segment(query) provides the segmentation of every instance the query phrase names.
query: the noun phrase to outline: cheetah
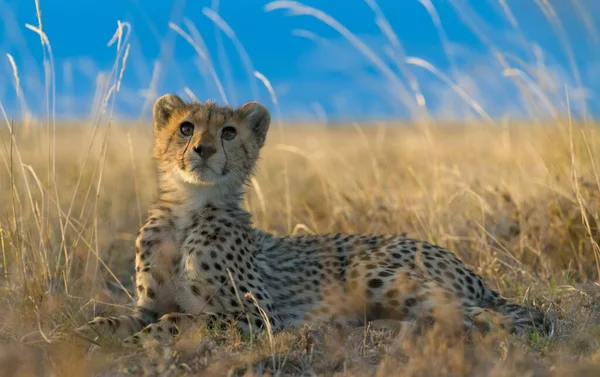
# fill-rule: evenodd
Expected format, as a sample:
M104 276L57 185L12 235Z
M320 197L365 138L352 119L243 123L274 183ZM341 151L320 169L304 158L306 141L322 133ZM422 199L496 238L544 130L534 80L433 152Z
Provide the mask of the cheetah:
M250 214L242 208L243 188L254 171L270 125L270 112L258 102L249 102L238 108L194 101L186 103L176 95L168 94L157 99L153 108L154 135L154 155L158 171L158 197L136 239L135 272L137 303L134 314L107 318L97 317L77 331L115 335L126 344L135 345L147 339L167 340L194 323L228 320L244 332L268 328L273 331L304 324L314 324L334 319L346 323L362 323L366 320L418 318L422 313L431 313L442 301L454 303L463 322L470 325L482 313L496 313L509 330L518 331L531 327L551 336L554 326L539 309L510 303L486 285L480 276L469 269L452 253L438 246L401 235L334 234L278 237L253 227Z

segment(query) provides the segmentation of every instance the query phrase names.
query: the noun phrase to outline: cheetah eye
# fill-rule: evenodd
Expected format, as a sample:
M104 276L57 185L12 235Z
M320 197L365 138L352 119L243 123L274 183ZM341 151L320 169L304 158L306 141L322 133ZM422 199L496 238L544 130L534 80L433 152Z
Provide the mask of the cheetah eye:
M226 126L228 127L224 127L222 131L221 136L224 140L230 140L234 139L237 133L237 131L234 127L230 126Z
M194 125L190 122L186 121L182 123L181 123L179 127L179 130L182 136L188 137L192 135L194 131Z

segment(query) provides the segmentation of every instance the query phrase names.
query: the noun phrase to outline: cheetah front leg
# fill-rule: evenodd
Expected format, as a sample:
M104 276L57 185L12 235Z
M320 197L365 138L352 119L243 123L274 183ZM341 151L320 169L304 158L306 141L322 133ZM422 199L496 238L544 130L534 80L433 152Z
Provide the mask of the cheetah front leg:
M164 315L156 322L150 324L133 335L126 338L121 343L127 347L136 347L152 340L157 341L162 344L170 342L177 338L181 334L187 331L193 326L202 324L212 327L219 323L234 326L245 334L249 333L248 319L254 319L255 326L259 325L259 319L251 317L247 317L244 313L202 313L197 315L186 313L172 313Z
M155 210L146 223L141 229L136 241L136 276L137 302L134 314L111 317L97 317L75 331L86 336L107 335L115 335L121 339L129 336L137 332L156 320L159 316L170 312L177 311L177 306L174 300L173 272L178 264L180 256L173 234L172 224L167 217Z

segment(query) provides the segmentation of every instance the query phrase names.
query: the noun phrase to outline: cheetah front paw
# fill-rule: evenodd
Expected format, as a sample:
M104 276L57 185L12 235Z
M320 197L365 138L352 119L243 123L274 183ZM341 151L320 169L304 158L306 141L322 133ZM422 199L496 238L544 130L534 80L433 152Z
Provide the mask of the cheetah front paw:
M484 310L479 314L471 318L465 318L465 326L468 331L474 331L478 332L482 334L486 334L497 328L501 328L502 323L498 316L486 310Z
M137 333L124 339L121 343L126 347L136 347L150 341L156 341L161 344L166 343L171 340L174 340L181 332L180 328L176 325L172 325L170 326L164 323L153 323Z
M73 330L78 336L90 341L94 342L99 339L107 338L115 334L116 327L117 321L116 317L95 317L94 319L88 322L88 323Z
M193 322L194 316L189 314L177 313L168 314L160 318L158 322L150 324L140 331L126 338L122 341L122 345L130 348L139 346L149 341L156 341L161 344L174 340Z

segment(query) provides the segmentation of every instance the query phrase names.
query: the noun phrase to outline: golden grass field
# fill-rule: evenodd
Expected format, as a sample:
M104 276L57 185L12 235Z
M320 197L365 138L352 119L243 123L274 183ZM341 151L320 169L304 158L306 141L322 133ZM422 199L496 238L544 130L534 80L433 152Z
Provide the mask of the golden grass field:
M312 232L408 233L410 237L425 239L453 250L495 289L518 302L533 302L559 318L556 336L550 340L533 334L518 336L495 330L484 336L463 336L439 326L419 337L370 325L354 329L323 328L276 334L271 342L266 334L244 340L235 330L213 331L202 328L182 335L172 347L129 350L115 344L98 347L68 332L98 314L123 313L132 308L133 240L155 191L155 174L151 157L152 125L144 124L58 125L54 139L48 137L46 125L14 125L13 139L4 127L1 136L0 199L0 376L257 376L266 375L385 376L600 376L600 256L598 226L600 219L600 132L596 125L571 125L568 119L542 124L434 126L377 124L337 126L273 124L254 180L247 186L247 205L258 227L278 234Z

